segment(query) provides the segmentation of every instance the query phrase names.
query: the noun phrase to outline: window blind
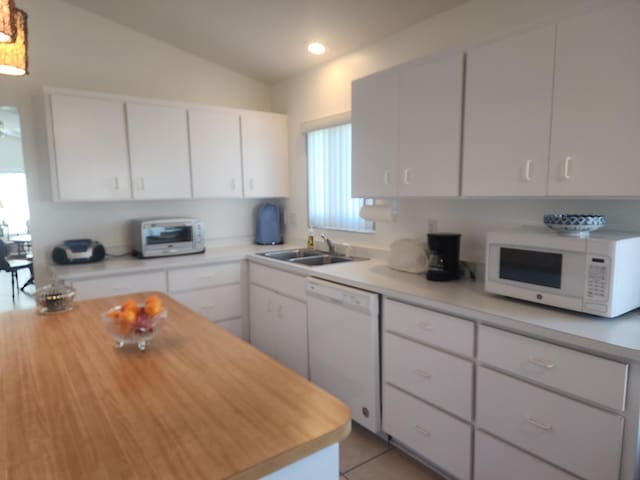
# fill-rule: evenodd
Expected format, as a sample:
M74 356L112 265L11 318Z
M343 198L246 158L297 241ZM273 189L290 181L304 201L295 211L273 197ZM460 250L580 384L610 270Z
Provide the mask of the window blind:
M309 226L313 227L368 232L373 232L374 227L372 222L364 220L359 215L359 211L365 200L351 198L351 123L309 131L307 134Z

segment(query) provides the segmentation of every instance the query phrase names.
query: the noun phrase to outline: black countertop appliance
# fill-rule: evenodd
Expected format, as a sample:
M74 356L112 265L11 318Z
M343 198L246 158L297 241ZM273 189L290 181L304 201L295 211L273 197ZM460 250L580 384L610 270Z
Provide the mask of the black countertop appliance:
M428 270L426 276L427 280L438 281L448 281L458 279L460 275L459 260L459 254L461 234L453 233L433 233L427 235L428 242L428 246L430 253Z

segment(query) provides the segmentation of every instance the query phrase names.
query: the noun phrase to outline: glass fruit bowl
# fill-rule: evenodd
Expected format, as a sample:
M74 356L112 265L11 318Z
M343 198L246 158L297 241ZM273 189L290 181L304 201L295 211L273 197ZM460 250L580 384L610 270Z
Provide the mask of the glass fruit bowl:
M158 331L167 317L167 311L162 306L158 298L158 302L146 303L141 305L136 303L132 300L128 300L122 305L115 306L102 314L102 318L106 331L115 341L115 348L122 348L126 345L136 344L140 351L145 351L151 339Z

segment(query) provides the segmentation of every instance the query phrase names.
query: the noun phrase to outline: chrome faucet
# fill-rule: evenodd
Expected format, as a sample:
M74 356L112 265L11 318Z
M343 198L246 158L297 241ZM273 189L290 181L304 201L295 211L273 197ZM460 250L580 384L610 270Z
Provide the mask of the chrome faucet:
M326 235L325 234L321 234L322 239L324 239L327 244L328 249L330 254L335 254L335 246L331 239Z

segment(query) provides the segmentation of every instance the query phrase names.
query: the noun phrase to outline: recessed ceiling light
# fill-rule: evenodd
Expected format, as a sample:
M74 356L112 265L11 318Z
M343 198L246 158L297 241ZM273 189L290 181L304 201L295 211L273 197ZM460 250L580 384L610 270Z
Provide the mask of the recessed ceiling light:
M321 55L325 53L326 52L326 48L322 43L316 42L312 42L308 44L307 48L310 53L316 55Z

